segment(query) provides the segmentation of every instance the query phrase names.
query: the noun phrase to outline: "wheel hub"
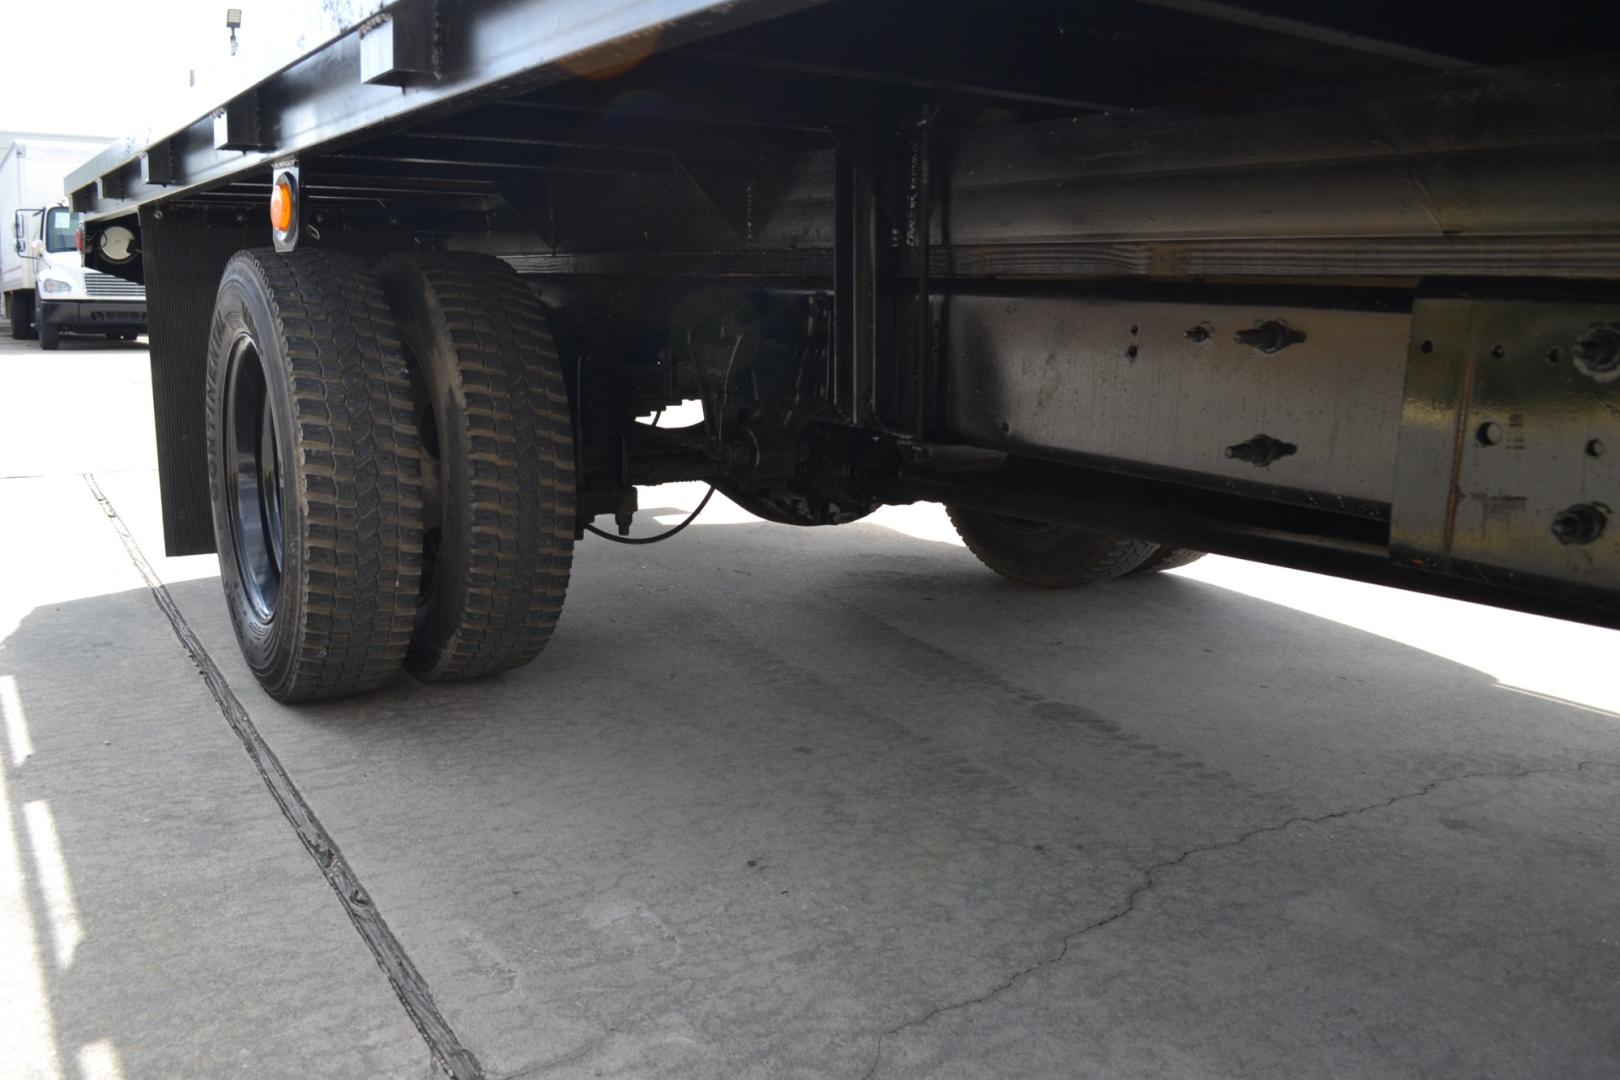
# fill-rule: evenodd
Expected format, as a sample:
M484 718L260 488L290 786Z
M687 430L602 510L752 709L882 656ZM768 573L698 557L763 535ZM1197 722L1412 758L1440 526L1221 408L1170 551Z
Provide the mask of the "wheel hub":
M257 345L245 334L233 346L228 372L225 406L225 481L228 511L239 577L254 614L267 623L272 619L279 596L284 553L281 466L270 403Z

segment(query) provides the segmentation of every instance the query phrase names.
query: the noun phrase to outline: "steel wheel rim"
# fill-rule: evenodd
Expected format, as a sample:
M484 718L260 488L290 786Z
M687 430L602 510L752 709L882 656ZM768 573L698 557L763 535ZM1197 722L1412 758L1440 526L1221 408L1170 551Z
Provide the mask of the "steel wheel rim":
M450 497L447 487L447 476L442 464L441 434L432 394L421 362L408 340L401 344L410 377L419 438L423 499L423 561L418 593L418 608L424 608L430 596L443 542L444 509Z
M283 560L283 527L281 469L267 386L257 347L250 336L243 335L233 344L226 382L224 448L227 511L239 578L254 613L265 623L272 621L280 589Z

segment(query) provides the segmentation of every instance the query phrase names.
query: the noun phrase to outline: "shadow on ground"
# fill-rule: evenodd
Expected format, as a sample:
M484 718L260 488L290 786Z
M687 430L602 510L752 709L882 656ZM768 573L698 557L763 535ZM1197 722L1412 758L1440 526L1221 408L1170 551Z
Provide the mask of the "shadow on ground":
M641 550L582 544L563 628L539 662L502 678L458 687L399 683L357 700L291 710L263 698L239 662L213 579L172 585L175 598L425 976L445 1015L491 1076L1299 1076L1613 1075L1620 957L1613 934L1620 827L1613 813L1620 730L1604 715L1506 692L1481 673L1368 634L1172 575L1125 580L1079 593L1030 593L991 578L963 551L857 526L831 534L699 522L676 544ZM209 999L265 983L263 1024L303 1024L298 992L320 969L264 970L262 936L301 932L275 917L276 897L238 895L246 832L273 818L285 850L304 857L265 794L190 755L226 729L216 711L165 706L202 692L146 591L37 608L0 650L0 673L14 674L35 749L11 774L12 821L28 800L48 800L83 934L71 970L54 967L40 930L42 976L62 1043L111 1039L133 1078L171 1065L178 1038L204 1063L230 1052L209 1022ZM173 929L223 901L236 917L207 927L241 948L235 968ZM54 917L36 882L28 896L36 927ZM173 859L189 860L184 893L169 876Z
M72 351L90 351L146 353L150 347L145 337L134 340L111 339L99 334L82 335L65 333L60 336L57 352ZM41 349L37 337L24 340L11 339L9 324L0 321L0 339L4 339L5 345L0 354L16 354L20 352L23 357L31 357L38 353L40 359L48 359L51 354Z

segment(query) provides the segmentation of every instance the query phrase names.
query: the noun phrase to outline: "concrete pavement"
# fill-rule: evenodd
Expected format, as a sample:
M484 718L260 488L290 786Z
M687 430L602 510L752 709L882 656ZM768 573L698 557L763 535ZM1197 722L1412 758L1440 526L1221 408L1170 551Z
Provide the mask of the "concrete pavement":
M539 662L505 678L453 688L400 682L356 701L289 709L264 698L239 660L209 558L162 559L142 354L69 345L49 356L0 343L0 577L0 680L8 680L0 877L0 994L20 1023L0 1032L0 1058L53 1075L422 1076L430 1051L229 727L80 473L89 472L416 968L438 1011L485 1076L763 1077L1609 1077L1620 1068L1620 698L1609 675L1620 634L1223 560L1067 595L1019 591L984 572L925 507L834 530L793 530L717 506L676 541L644 549L582 543L561 632ZM673 487L642 499L675 514L699 492Z

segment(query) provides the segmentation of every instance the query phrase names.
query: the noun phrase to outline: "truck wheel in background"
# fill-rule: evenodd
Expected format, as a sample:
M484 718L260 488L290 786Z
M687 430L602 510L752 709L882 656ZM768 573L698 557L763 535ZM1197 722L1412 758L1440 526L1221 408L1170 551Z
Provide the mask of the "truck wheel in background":
M524 665L542 652L558 622L569 578L574 544L576 475L570 409L557 351L537 297L506 263L486 255L418 253L385 258L376 269L396 319L410 369L421 437L425 515L422 589L406 668L426 681L449 681L489 675Z
M409 644L420 576L421 482L409 381L386 301L369 267L345 254L315 250L283 255L268 251L241 251L228 262L215 301L207 368L207 441L214 523L225 597L246 663L270 695L281 701L322 699L374 688L396 676Z
M40 346L42 350L53 351L59 349L60 339L60 330L56 325L52 324L41 323L38 328Z
M32 330L33 298L28 293L20 291L12 295L10 307L10 332L13 340L26 340L31 336Z
M969 550L990 569L1013 582L1046 588L1063 588L1113 579L1130 572L1152 556L1159 544L1063 525L1050 524L948 505L949 518Z
M1143 563L1132 570L1132 574L1139 574L1176 569L1190 564L1204 557L1205 552L1165 545L1160 545Z

